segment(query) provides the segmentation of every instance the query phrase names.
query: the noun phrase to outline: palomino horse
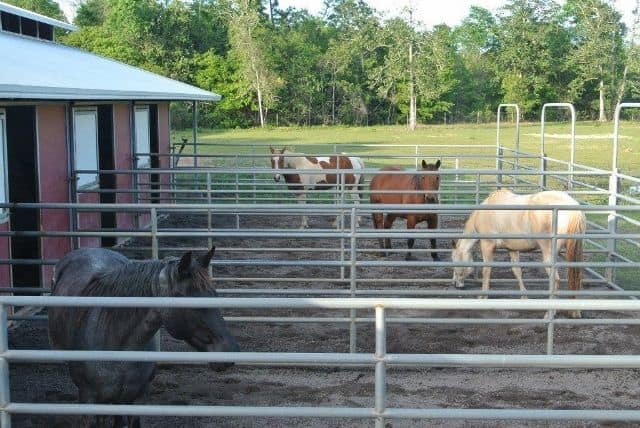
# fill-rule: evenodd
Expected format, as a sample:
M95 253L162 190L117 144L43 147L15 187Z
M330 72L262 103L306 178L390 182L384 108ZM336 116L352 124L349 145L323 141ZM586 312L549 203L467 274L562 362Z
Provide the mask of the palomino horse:
M220 311L214 308L199 309L142 308L59 307L49 307L49 336L52 349L79 350L118 350L151 351L159 346L156 334L162 325L175 338L185 341L199 351L239 351L239 346L228 330ZM215 297L216 293L210 282L208 268L214 249L196 260L187 252L180 259L174 258L158 261L131 261L119 253L105 249L80 249L71 252L61 259L56 266L51 293L57 296L108 296L169 297L178 296L201 297ZM142 395L155 374L155 362L74 361L69 363L70 376L78 389L80 403L131 404ZM105 427L140 427L139 417L105 416L84 421L92 426ZM216 369L227 368L230 364L212 365Z
M528 209L530 210L475 210L466 222L464 231L465 235L482 234L494 235L523 234L548 234L552 232L552 210ZM480 238L480 246L484 262L492 262L495 249L500 248L509 250L511 262L517 264L519 260L519 252L527 252L540 248L544 263L552 262L552 244L549 238L516 239ZM506 189L501 189L490 194L482 203L488 205L527 205L531 206L550 205L580 205L577 201L564 192L556 191L545 191L528 195L517 195ZM583 211L558 210L557 234L584 234L586 226L586 220ZM582 239L561 238L556 240L556 251L566 248L566 260L573 262L582 261ZM461 239L453 243L452 262L468 262L472 261L471 250L478 240L474 237ZM568 267L568 285L571 290L581 290L582 270L577 267ZM456 288L463 288L465 278L473 271L472 267L455 267L453 279ZM484 266L482 272L482 290L489 290L491 266ZM513 265L512 269L522 292L526 291L522 278L522 272L519 266ZM556 268L553 279L554 289L557 290L559 285L559 275ZM571 311L570 316L580 318L580 311ZM551 277L552 269L546 266L547 274Z
M313 189L329 189L344 184L344 190L350 190L351 197L355 204L359 203L364 177L359 171L365 168L363 161L357 157L342 155L335 155L328 157L314 157L290 151L286 148L278 149L271 148L271 166L274 171L274 181L279 182L282 174L289 190L294 192L299 203L306 203L306 191ZM338 170L345 170L345 174L323 173L323 169ZM286 173L287 169L318 171L307 173ZM308 219L303 214L301 228L308 228ZM338 225L339 215L334 222L334 227ZM340 176L344 176L344 183L340 183Z
M440 179L438 174L389 174L379 173L374 176L370 184L370 203L375 204L415 204L438 203L438 195ZM384 213L373 213L374 228L378 229L382 228L389 229L397 217L405 218L407 222L407 229L414 229L417 223L426 221L429 229L436 229L438 225L438 218L436 213L387 213L385 218ZM422 164L422 171L438 171L441 164L440 159L434 164L427 164L423 159ZM381 249L391 248L390 238L385 239L379 238ZM403 171L401 167L392 166L381 169L381 171ZM412 249L415 241L411 237L408 241L408 250ZM434 261L440 260L437 253L432 250L431 255ZM436 239L430 239L432 249L436 250ZM408 261L412 258L410 250L405 257ZM383 250L382 255L387 255ZM386 193L375 193L380 191Z

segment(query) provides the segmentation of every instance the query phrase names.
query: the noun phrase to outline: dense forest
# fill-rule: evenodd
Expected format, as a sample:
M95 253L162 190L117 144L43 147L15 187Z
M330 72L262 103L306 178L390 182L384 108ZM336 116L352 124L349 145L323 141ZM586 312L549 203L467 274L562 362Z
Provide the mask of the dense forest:
M636 24L627 29L612 0L566 0L562 5L552 0L509 0L495 13L473 6L466 18L454 28L442 24L426 31L414 18L410 9L401 17L386 18L361 0L324 0L324 12L318 17L303 10L279 7L278 0L82 0L74 22L81 30L61 36L58 40L222 94L222 102L200 105L200 125L211 127L241 127L259 125L402 124L485 121L491 119L499 102L519 102L525 118L536 118L543 103L553 101L573 102L584 119L609 120L615 105L621 100L637 99L640 95L640 50L635 42L638 10L634 10ZM8 0L12 3L56 18L64 18L54 0ZM175 104L172 115L177 125L189 126L191 105Z

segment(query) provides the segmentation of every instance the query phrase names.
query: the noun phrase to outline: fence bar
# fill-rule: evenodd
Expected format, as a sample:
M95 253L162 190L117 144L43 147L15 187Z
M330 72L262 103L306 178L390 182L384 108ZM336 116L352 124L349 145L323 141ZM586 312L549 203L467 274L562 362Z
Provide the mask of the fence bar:
M357 294L357 274L356 270L357 246L356 230L357 222L357 212L355 206L351 211L351 227L350 250L350 297L355 298ZM355 321L356 319L357 313L356 309L349 309L350 317L350 338L349 343L351 353L355 353L357 346L357 326Z
M258 297L252 298L202 297L97 297L53 296L0 296L0 304L16 306L75 307L119 307L123 308L140 307L157 308L161 307L182 308L313 308L336 309L369 309L376 306L382 306L389 309L472 310L491 310L540 311L555 310L559 311L576 310L615 311L640 311L640 300L621 300L603 299L599 300L579 299L468 299L446 298L316 298L286 298L276 297L270 298Z
M376 428L385 428L385 420L383 414L386 407L386 368L385 363L386 355L386 335L385 308L379 305L375 307L375 357L376 361L375 366L375 410L376 414L375 425Z

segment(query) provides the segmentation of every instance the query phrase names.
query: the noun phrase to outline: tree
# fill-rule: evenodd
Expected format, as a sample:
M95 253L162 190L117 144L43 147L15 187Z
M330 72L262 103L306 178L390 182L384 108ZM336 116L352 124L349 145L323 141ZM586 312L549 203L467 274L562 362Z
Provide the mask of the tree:
M496 71L505 101L519 104L531 118L545 102L564 99L568 74L565 59L569 53L570 47L568 34L561 24L560 7L553 0L511 0L502 10L503 14L500 18L497 33Z
M582 96L584 92L593 88L593 83L597 83L599 121L606 121L605 102L608 87L611 104L615 103L616 97L616 85L624 64L623 38L624 30L620 14L609 4L601 0L568 0L565 7L570 18L569 22L574 46L568 58L568 64L576 75L569 85L572 100Z
M231 47L230 55L239 63L242 76L249 89L255 92L257 98L259 118L261 127L265 126L266 110L274 104L277 89L281 82L273 70L268 58L266 40L269 40L267 32L250 0L234 0L234 8L229 20L229 36Z

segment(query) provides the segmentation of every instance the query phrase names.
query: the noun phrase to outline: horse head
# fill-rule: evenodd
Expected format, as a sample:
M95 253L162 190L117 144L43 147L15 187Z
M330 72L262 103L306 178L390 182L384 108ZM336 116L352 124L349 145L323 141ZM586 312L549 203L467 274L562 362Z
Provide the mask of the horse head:
M238 344L230 332L220 311L215 308L173 308L162 311L163 325L172 337L186 342L198 351L217 352L236 352L240 349ZM191 252L185 253L179 260L175 260L170 263L171 268L169 273L165 275L168 295L184 297L216 297L217 294L211 283L208 270L209 264L215 250L215 247L203 256L193 259ZM211 367L217 370L221 370L230 367L234 363L212 363Z
M464 249L462 245L461 245L455 241L452 241L452 262L472 262L471 251L468 249ZM458 266L454 266L453 282L455 287L460 289L464 288L464 280L473 272L473 268L468 266L466 267Z
M271 167L274 171L274 181L279 182L281 177L280 170L285 168L284 161L284 157L283 155L286 149L286 146L281 149L276 149L270 146L271 158Z
M425 203L431 203L438 204L438 197L436 192L439 191L440 183L440 179L439 174L424 174L420 176L420 190L425 190L430 192L425 194ZM440 160L433 164L427 164L425 160L422 160L422 171L438 171L441 164Z

